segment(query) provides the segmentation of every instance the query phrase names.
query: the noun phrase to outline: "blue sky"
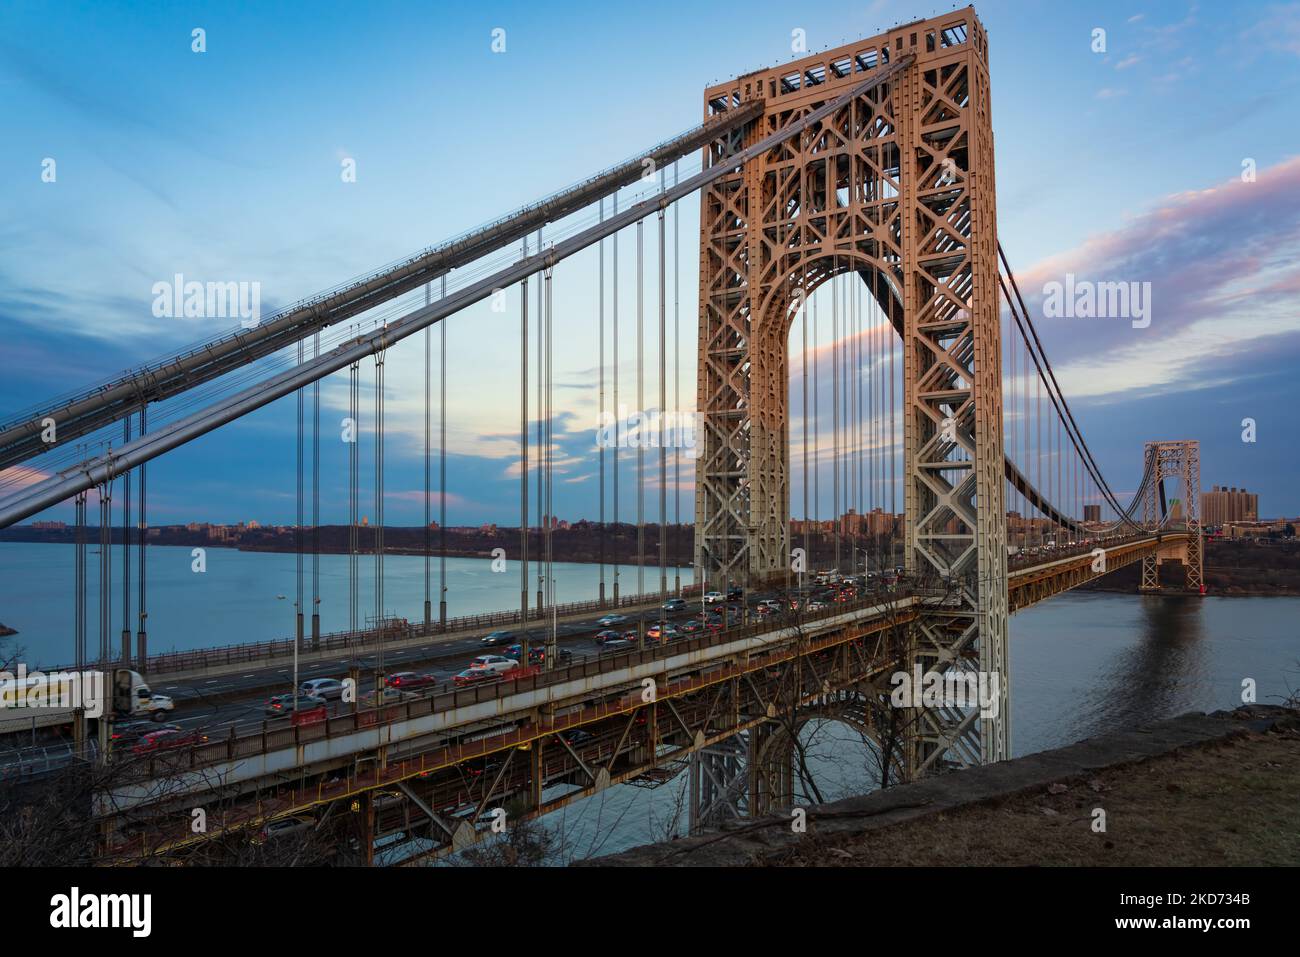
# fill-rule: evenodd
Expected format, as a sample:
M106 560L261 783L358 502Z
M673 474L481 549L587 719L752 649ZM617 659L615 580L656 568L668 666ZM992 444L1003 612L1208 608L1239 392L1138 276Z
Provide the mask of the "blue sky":
M813 51L948 9L922 3L746 4L743 21L720 31L723 11L710 5L490 4L8 4L0 15L0 362L0 417L218 332L229 322L153 317L151 286L179 272L190 278L260 282L265 311L374 269L567 185L699 122L705 84L791 58L791 30L803 29ZM1103 468L1118 491L1133 487L1144 439L1200 438L1204 482L1259 490L1264 514L1298 514L1295 362L1300 356L1300 168L1294 104L1300 89L1300 4L986 2L976 8L990 34L1000 236L1037 313L1043 284L1066 274L1152 283L1153 324L1139 331L1122 322L1039 320L1043 341ZM449 522L517 521L518 337L516 313L493 314L484 303L449 324ZM293 521L293 400L286 400L150 465L153 520ZM594 251L556 269L557 514L595 518L596 288ZM396 346L389 355L388 521L415 524L421 518L422 339ZM693 404L697 207L681 208L683 405ZM634 396L632 231L620 239L624 402ZM330 439L322 450L324 521L346 516L343 446ZM345 380L334 376L322 389L325 422L336 422L345 402ZM623 520L635 517L631 472L623 471ZM1240 441L1242 418L1257 420L1258 442ZM647 321L647 367L657 351L656 323ZM206 30L207 52L191 52L191 30ZM340 180L342 159L356 160L356 183ZM1093 29L1106 29L1107 52L1092 52ZM56 159L57 181L41 182L44 158ZM505 29L506 52L491 52L493 29ZM658 315L652 282L646 316ZM1247 159L1257 176L1241 181Z

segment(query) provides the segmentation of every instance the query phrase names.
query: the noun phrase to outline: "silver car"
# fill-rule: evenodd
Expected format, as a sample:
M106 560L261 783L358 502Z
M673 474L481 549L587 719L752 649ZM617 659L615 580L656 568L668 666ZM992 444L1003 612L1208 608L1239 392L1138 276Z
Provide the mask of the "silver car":
M317 697L327 700L337 700L342 698L344 687L343 682L334 678L317 678L302 682L299 687L300 692L306 695Z

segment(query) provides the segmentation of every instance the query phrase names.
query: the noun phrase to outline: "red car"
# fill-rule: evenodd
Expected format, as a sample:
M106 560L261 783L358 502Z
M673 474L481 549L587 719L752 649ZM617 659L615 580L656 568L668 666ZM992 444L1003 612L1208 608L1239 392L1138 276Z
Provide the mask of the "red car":
M141 736L132 749L135 754L144 754L204 743L208 742L208 737L196 730L186 730L175 726L157 731Z
M469 668L460 672L453 677L454 685L463 686L484 683L490 683L501 680L502 676L500 672L487 668Z

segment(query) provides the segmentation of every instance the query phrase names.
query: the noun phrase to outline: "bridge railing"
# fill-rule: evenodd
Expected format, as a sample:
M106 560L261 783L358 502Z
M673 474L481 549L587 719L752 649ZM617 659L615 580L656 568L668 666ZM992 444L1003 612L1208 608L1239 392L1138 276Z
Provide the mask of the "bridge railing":
M11 782L18 779L30 779L66 767L79 759L71 743L0 750L0 781ZM98 752L97 742L91 739L86 742L87 754L82 760L93 762Z
M793 617L787 614L692 637L654 643L647 640L645 648L621 650L579 660L552 670L463 688L445 684L393 704L331 716L314 723L274 727L264 720L259 729L241 734L233 726L229 736L150 758L142 768L149 777L184 767L193 768L342 736L388 724L409 720L643 664L800 625L808 625L856 611L918 596L916 588L898 589L883 595L878 593ZM940 590L931 597L942 598Z
M520 609L448 618L445 626L435 620L426 631L422 621L408 622L405 626L383 630L343 631L324 634L317 643L308 636L299 647L300 652L351 650L363 651L414 639L520 623ZM293 656L295 638L285 638L258 642L234 644L184 651L167 652L149 656L143 669L137 661L133 666L149 677L230 664L251 664L270 659ZM589 612L606 611L657 603L662 593L657 592L619 596L618 601L593 599L554 605L554 615L564 617ZM552 616L552 608L537 609L530 606L527 620L544 624ZM700 585L689 585L669 593L668 597L684 597L700 594ZM63 666L58 670L75 670L74 666Z

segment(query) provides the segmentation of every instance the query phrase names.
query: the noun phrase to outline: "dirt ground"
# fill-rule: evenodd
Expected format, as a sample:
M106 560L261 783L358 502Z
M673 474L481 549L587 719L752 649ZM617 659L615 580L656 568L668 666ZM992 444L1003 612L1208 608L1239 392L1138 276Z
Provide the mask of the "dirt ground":
M778 866L965 866L1031 865L1098 866L1300 865L1300 730L1293 729L1251 734L1054 784L1043 790L856 835L819 839L812 834L788 855L766 862ZM1095 808L1105 811L1105 833L1093 832Z

